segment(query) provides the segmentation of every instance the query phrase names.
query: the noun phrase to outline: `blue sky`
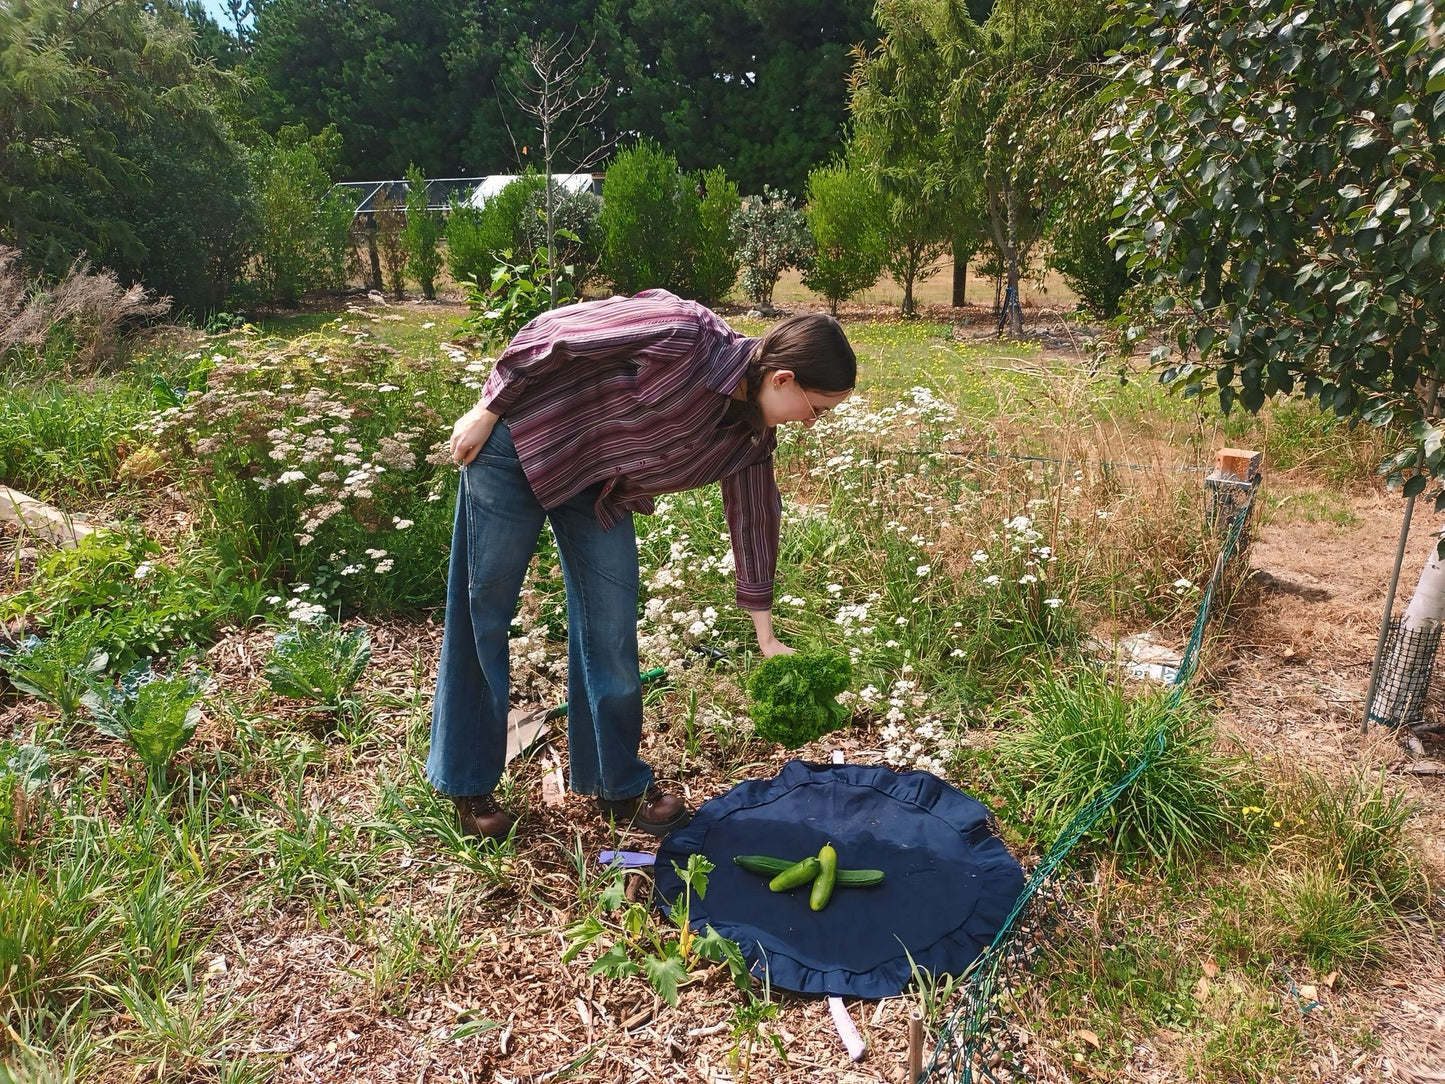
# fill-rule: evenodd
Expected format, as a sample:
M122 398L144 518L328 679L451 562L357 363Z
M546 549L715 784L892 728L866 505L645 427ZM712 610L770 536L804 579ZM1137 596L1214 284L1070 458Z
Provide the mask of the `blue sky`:
M224 0L201 0L203 8L222 26L228 29L231 25L229 12Z

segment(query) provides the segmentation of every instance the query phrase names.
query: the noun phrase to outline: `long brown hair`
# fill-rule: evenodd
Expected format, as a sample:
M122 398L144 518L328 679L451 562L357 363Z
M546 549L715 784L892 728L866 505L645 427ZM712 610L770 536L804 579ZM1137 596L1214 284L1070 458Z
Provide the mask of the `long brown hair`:
M825 313L803 313L786 318L770 328L755 349L747 367L747 403L750 408L748 422L756 430L764 429L761 413L757 406L757 397L768 371L790 370L802 389L828 393L850 392L856 384L856 356L838 320Z

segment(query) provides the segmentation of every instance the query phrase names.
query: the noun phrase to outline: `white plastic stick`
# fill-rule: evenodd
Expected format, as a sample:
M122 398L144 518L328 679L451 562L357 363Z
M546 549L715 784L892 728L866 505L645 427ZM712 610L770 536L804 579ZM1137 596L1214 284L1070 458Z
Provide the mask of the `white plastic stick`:
M841 998L831 996L828 1000L829 1009L837 1031L852 1061L857 1062L864 1057L865 1045ZM835 748L831 754L831 763L840 764L845 763L843 752Z
M852 1061L857 1062L863 1059L865 1051L865 1045L841 997L828 997L829 1009L837 1031Z

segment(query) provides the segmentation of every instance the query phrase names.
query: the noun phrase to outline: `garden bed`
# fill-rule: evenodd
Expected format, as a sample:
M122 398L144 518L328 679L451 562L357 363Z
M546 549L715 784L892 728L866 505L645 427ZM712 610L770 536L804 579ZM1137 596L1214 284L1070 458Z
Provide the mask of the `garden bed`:
M18 842L8 838L2 923L50 923L3 992L19 1010L11 1056L87 1079L596 1081L901 1080L909 1014L922 1012L933 1042L951 1009L949 980L923 978L903 997L848 1006L869 1048L865 1062L849 1064L823 1001L738 992L724 968L695 962L672 1007L643 979L590 975L591 949L564 963L578 923L604 914L600 851L651 842L618 832L575 795L556 808L542 801L542 775L567 759L561 738L513 763L498 796L522 817L514 844L464 842L421 775L441 628L437 589L450 529L451 474L433 455L447 419L474 397L482 359L445 349L448 318L433 307L400 309L402 321L311 315L252 332L173 342L105 385L58 400L71 423L74 484L42 451L13 458L11 482L66 507L130 524L100 564L48 554L4 561L6 592L31 631L54 635L86 613L108 615L95 635L115 660L157 659L210 676L196 728L159 785L123 744L12 690L0 702L0 735L47 750L49 781ZM944 324L849 321L865 375L858 400L812 431L784 436L778 459L786 510L777 614L784 639L851 653L853 723L800 753L936 771L990 804L1026 868L1046 850L1058 818L1030 799L1060 782L1020 755L1016 739L1038 733L1044 696L1088 689L1085 635L1142 632L1182 645L1217 544L1205 527L1200 472L1217 445L1255 442L1271 466L1247 561L1270 578L1239 576L1205 647L1203 676L1186 704L1211 736L1188 767L1212 841L1200 849L1124 818L1083 842L1036 970L1017 990L1009 1041L1039 1079L1429 1079L1445 1010L1429 887L1442 868L1440 779L1405 771L1413 762L1384 734L1361 740L1356 725L1399 506L1368 475L1377 447L1295 405L1222 424L1139 379L1090 376L1087 358L1028 345L959 341ZM645 665L666 665L669 682L648 693L644 756L695 803L776 771L792 754L753 738L740 681L750 665L746 619L733 610L725 529L715 493L669 497L640 525ZM361 680L327 708L276 693L266 675L276 637L305 605L331 611L372 646ZM530 575L513 642L514 704L545 707L565 699L560 577L545 545ZM1149 694L1103 688L1076 701L1145 711ZM129 480L119 468L147 445L165 470ZM320 477L320 439L354 479ZM153 380L195 393L168 415ZM134 408L100 423L88 393ZM16 394L38 403L54 389L38 372ZM1349 818L1368 818L1369 840L1340 835ZM722 652L729 666L703 666L694 643ZM1353 930L1326 921L1342 905L1360 919ZM6 421L10 449L39 438ZM1347 879L1310 880L1338 860ZM79 987L93 998L65 1014Z

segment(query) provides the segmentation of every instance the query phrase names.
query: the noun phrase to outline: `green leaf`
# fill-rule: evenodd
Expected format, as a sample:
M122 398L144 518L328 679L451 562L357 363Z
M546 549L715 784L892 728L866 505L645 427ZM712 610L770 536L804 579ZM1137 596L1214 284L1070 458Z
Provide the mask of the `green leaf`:
M1424 491L1428 482L1427 476L1421 474L1417 474L1408 479L1403 486L1403 495L1408 498L1417 496Z
M620 942L615 944L592 965L588 972L589 976L599 974L615 980L625 979L639 973L639 966L629 959L625 946ZM675 999L671 1004L675 1004Z
M716 962L725 961L729 968L730 975L735 985L741 990L749 990L751 985L751 976L740 948L736 942L721 935L709 924L702 935L696 936L693 942L693 949L700 958Z
M678 985L688 979L689 973L680 958L670 952L662 957L649 954L643 958L642 968L652 986L669 1006L676 1007L678 1000ZM675 947L670 943L668 947L671 949Z

